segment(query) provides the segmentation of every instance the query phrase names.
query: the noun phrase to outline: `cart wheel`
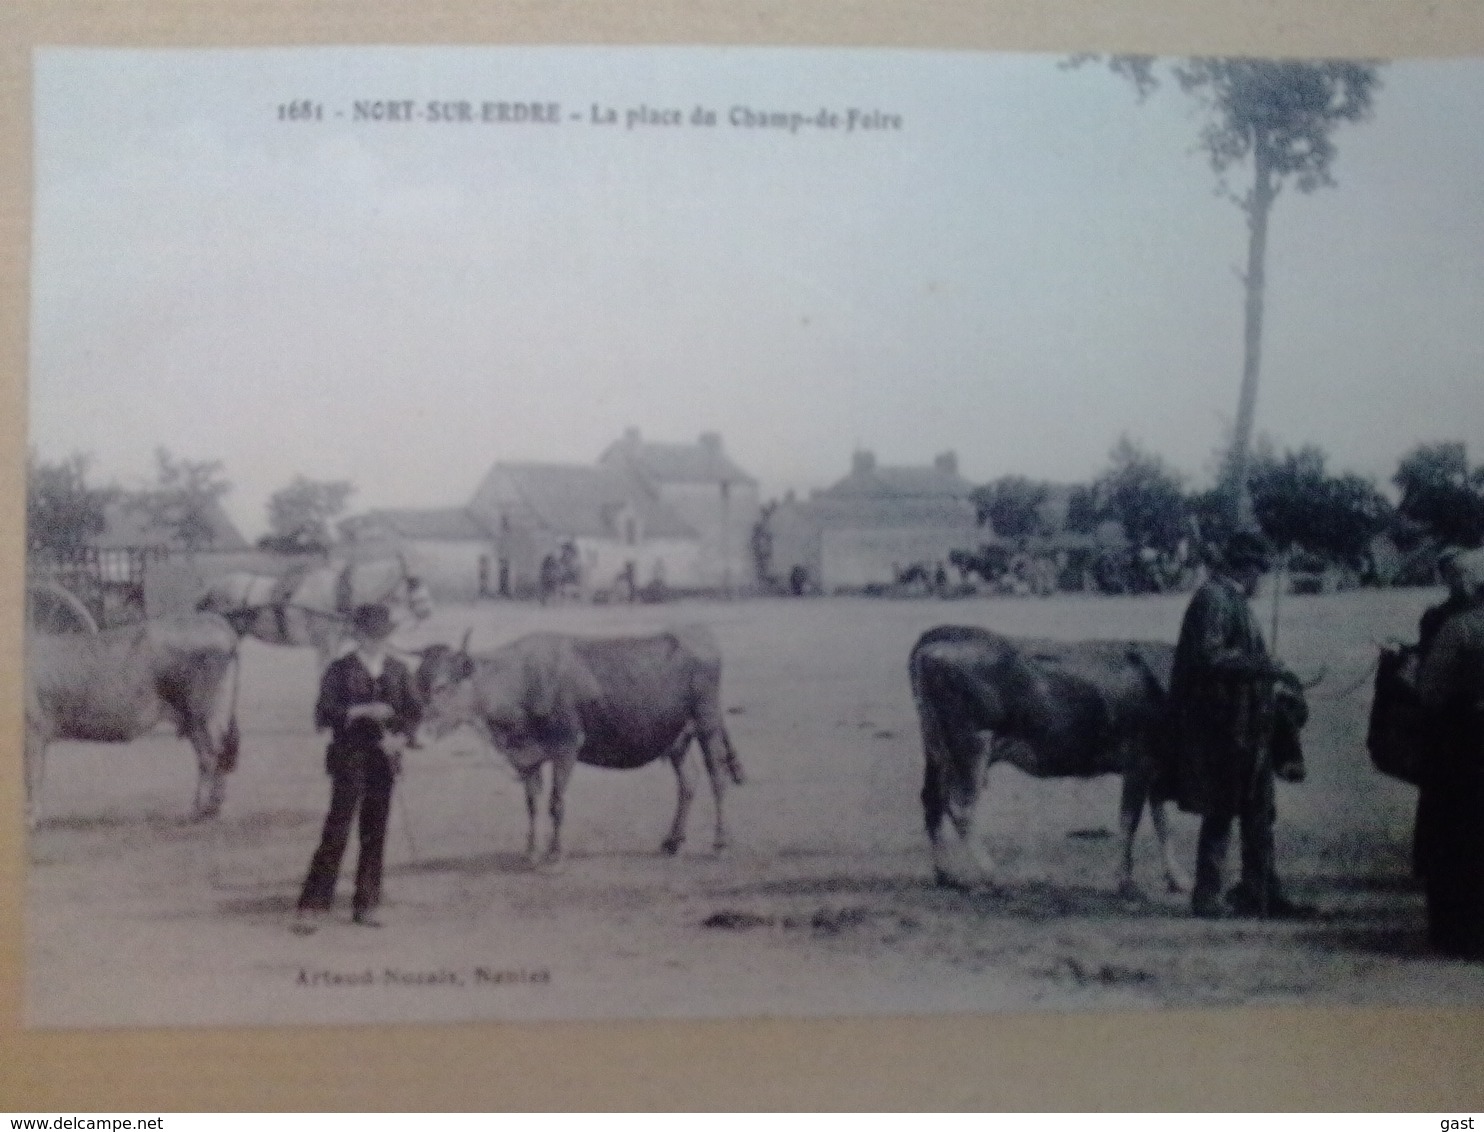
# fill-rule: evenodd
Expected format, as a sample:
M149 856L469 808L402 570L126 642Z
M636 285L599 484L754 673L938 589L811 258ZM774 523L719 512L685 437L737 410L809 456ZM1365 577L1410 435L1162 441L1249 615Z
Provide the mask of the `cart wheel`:
M27 590L28 624L32 630L44 633L94 633L98 631L97 623L87 608L77 597L61 586L51 582L30 583Z

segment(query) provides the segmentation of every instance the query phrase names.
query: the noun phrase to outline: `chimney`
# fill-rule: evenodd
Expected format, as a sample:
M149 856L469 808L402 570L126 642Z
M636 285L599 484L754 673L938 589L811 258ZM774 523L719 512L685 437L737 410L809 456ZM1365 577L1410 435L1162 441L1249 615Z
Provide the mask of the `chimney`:
M951 450L935 456L934 463L935 470L945 475L958 476L958 466L955 452Z
M718 454L722 453L722 440L719 433L712 431L700 433L699 440L699 446L711 453Z
M874 472L876 465L874 453L868 450L858 450L853 453L852 462L852 474L860 476L868 475Z

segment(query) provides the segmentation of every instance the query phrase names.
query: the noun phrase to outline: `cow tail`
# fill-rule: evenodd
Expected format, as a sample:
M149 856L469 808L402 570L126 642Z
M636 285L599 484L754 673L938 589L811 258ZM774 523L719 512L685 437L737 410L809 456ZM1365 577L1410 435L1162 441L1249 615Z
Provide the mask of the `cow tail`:
M733 782L739 786L745 784L745 773L726 729L723 725L718 729L724 749L724 754L727 771Z
M941 725L934 707L925 690L921 649L914 648L909 659L909 678L922 732L924 757L924 781L920 797L924 811L924 820L930 837L935 838L945 810L947 800L945 794L941 767L945 746Z
M228 774L236 770L240 749L240 733L236 716L236 712L240 687L240 649L234 646L231 656L233 668L232 688L229 703L229 716L217 762L218 771L222 774Z

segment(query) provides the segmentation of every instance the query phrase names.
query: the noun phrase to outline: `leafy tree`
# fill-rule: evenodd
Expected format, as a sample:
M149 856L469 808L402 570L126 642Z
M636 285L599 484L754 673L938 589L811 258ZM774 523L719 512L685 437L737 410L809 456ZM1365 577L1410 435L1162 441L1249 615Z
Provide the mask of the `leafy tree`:
M1248 485L1257 518L1264 532L1281 546L1297 546L1318 556L1357 565L1361 562L1372 538L1387 526L1391 510L1389 503L1366 478L1349 473L1337 477L1327 474L1325 453L1315 445L1306 445L1279 458L1260 448L1249 467Z
M1465 445L1459 441L1420 445L1402 458L1392 482L1402 491L1397 511L1402 518L1423 527L1445 543L1475 547L1484 541L1484 466L1470 469Z
M68 549L82 545L103 532L106 526L106 508L119 496L116 487L91 487L86 480L91 458L78 452L57 463L40 462L33 451L28 461L27 500L27 544L29 550Z
M145 512L150 525L167 533L191 551L207 548L214 542L216 532L215 519L221 498L230 491L231 485L224 475L221 461L193 461L175 457L163 446L156 449L156 486L133 501L130 505Z
M1272 206L1285 183L1304 193L1335 184L1331 170L1337 152L1332 134L1341 123L1363 121L1371 116L1373 97L1380 85L1378 64L1364 62L1223 58L1195 58L1170 62L1166 68L1181 90L1197 100L1207 115L1198 140L1218 178L1219 188L1245 213L1249 234L1245 289L1244 363L1228 485L1234 522L1240 525L1252 517L1252 503L1245 486L1259 375L1268 226ZM1160 85L1154 56L1111 56L1111 70L1131 80L1141 100ZM1244 191L1237 193L1228 186L1228 175L1238 168L1249 174ZM1075 66L1094 57L1078 55L1068 62Z
M1092 485L1098 520L1114 519L1121 523L1127 536L1136 546L1150 546L1169 551L1174 549L1187 532L1185 496L1181 477L1165 465L1162 459L1145 451L1126 436L1121 438L1110 453L1110 466Z
M268 503L270 533L258 542L263 548L286 553L324 551L334 543L331 524L344 510L355 488L349 481L319 481L297 474L292 482L272 495Z
M981 524L988 523L997 535L1006 538L1020 538L1042 533L1043 524L1041 510L1049 494L1049 486L1023 476L1009 475L974 490L970 495L978 510L978 519Z
M1102 520L1096 493L1091 485L1076 485L1070 490L1065 525L1069 531L1080 534L1092 534Z

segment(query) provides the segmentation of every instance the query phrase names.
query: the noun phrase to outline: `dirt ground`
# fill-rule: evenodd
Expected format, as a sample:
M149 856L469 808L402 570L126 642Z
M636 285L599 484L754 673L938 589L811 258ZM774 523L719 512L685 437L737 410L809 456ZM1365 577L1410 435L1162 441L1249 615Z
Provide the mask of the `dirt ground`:
M722 646L729 729L750 779L726 798L732 845L721 857L711 852L711 802L704 789L691 814L691 838L675 859L657 854L674 805L673 773L663 762L635 772L577 769L567 805L565 868L550 875L524 865L524 799L512 771L466 731L411 755L398 790L389 839L385 927L355 928L343 904L325 930L306 939L288 932L292 905L329 798L322 743L308 723L316 678L312 651L245 645L241 694L242 758L219 821L194 825L184 820L196 777L188 745L163 731L128 746L57 744L49 756L44 823L32 839L28 892L27 1018L33 1026L80 1026L748 1015L820 1015L1298 1003L1447 1005L1484 1003L1484 969L1428 955L1421 896L1408 871L1413 791L1370 768L1363 741L1376 643L1410 636L1433 591L1364 592L1284 599L1278 651L1302 676L1324 671L1305 736L1310 781L1279 788L1279 866L1294 896L1319 907L1314 921L1282 924L1192 921L1183 898L1162 892L1152 832L1142 830L1135 869L1148 897L1122 900L1113 890L1117 781L1034 780L1002 766L992 771L981 823L997 883L973 895L935 888L920 816L921 748L904 665L913 640L929 626L953 621L1038 637L1175 639L1184 597L931 600L758 600L637 607L445 606L404 645L453 639L472 626L476 651L539 627L610 635L696 620L713 626ZM1177 856L1193 865L1196 819L1174 814Z

